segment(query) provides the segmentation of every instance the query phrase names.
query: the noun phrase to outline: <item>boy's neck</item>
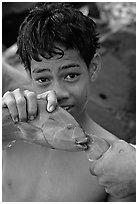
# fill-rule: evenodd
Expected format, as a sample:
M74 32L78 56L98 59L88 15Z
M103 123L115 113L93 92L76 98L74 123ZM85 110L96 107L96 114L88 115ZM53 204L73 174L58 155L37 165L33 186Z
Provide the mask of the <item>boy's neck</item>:
M90 132L91 131L90 128L93 122L93 121L89 116L87 112L86 111L82 113L84 114L81 115L81 118L80 116L78 120L77 120L79 123L81 127L84 131L85 132Z
M110 137L112 134L112 138L113 137L112 133L109 132L95 122L94 122L87 112L86 111L84 115L83 113L83 117L81 117L81 120L80 118L79 123L85 133L90 134L92 134L102 138ZM116 138L115 135L114 137Z

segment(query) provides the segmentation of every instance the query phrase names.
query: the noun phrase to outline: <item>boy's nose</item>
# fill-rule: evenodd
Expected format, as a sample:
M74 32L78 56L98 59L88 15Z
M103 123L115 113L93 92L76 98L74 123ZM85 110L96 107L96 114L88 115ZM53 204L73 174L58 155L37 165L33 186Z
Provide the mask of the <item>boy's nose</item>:
M58 102L69 98L69 93L65 87L59 83L56 83L54 84L52 89L55 91L57 98Z

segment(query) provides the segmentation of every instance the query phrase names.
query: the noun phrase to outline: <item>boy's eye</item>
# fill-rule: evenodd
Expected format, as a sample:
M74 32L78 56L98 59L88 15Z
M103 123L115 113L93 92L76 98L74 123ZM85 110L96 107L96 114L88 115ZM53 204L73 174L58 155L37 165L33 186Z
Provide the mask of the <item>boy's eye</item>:
M38 78L36 81L40 83L48 83L50 80L48 78L44 77L42 78Z
M76 73L73 73L69 74L64 78L69 81L73 81L77 79L78 78L80 74Z

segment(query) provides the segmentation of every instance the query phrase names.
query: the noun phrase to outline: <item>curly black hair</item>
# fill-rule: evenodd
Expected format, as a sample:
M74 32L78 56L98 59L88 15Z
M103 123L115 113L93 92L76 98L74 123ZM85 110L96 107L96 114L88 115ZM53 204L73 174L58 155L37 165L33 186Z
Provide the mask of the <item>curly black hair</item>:
M28 15L24 20L20 27L17 42L17 53L20 57L26 69L31 73L31 59L38 61L40 61L40 55L48 59L57 54L61 57L64 55L64 51L60 47L56 47L57 44L61 45L67 49L75 49L79 51L80 55L84 60L87 65L88 66L95 53L97 48L99 48L99 36L96 30L96 24L91 18L84 15L77 9L73 8L70 4L66 3L61 3L52 2L48 3L39 3L35 5L35 7L30 10Z

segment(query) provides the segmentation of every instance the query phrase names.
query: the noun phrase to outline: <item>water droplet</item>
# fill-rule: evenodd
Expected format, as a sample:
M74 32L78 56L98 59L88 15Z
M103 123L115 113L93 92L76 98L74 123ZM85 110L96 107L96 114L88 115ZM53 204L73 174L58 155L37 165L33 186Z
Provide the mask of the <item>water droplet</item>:
M24 143L31 144L31 145L35 143L25 140L23 140Z
M11 146L17 141L15 140L14 140L8 144L7 147L9 148L13 147Z

